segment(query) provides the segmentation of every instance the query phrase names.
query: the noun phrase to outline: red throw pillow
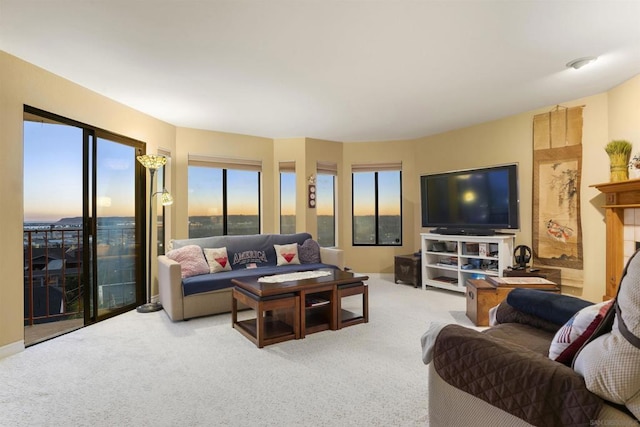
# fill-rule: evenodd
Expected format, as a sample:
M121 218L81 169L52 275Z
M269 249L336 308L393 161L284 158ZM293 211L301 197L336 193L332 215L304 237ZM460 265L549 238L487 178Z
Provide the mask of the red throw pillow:
M277 266L295 264L301 264L298 255L298 246L297 242L292 244L284 245L273 245L277 256Z
M549 358L569 366L573 363L573 359L577 352L587 340L595 331L602 321L606 313L612 306L613 300L612 300L588 306L579 311L561 328L556 333L550 347L549 354Z
M210 268L210 273L214 273L224 271L228 271L232 270L228 257L226 246L221 248L204 248L204 254Z

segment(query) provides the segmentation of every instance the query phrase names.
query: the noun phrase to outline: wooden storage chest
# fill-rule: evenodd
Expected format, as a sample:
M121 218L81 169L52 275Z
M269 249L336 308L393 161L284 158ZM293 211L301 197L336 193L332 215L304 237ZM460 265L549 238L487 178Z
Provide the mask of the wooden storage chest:
M394 278L395 284L399 281L412 284L416 287L422 284L421 275L421 257L413 254L408 255L403 255L395 256L395 263L394 267L395 273Z
M479 279L468 279L466 285L466 313L468 318L477 326L489 326L489 310L496 306L506 298L509 292L518 287L524 286L496 286L485 280ZM560 287L554 284L550 285L546 285L526 286L534 289L547 291L556 293L560 293Z

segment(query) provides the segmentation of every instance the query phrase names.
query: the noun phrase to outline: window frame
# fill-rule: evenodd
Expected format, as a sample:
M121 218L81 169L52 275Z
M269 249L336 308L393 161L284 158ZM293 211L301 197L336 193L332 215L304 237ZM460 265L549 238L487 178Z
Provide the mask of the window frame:
M283 174L289 174L293 176L293 183L294 187L293 200L293 229L292 233L296 233L297 213L297 180L295 162L280 162L279 169L279 230L282 235L283 233L283 186ZM284 230L287 234L291 230Z
M282 189L283 191L282 184L283 183L282 176L284 174L293 175L294 182L293 197L293 207L294 211L292 217L293 215L293 231L289 230L285 230L285 233L290 234L288 232L295 233L296 227L296 200L297 196L295 186L296 173L289 171L281 170L280 173L280 207L279 205L280 210L279 214L280 218L279 227L280 225L280 233L282 234L283 225L282 220L283 217L282 212Z
M262 178L261 162L252 160L236 159L211 158L203 156L199 156L189 155L187 177L189 174L189 168L194 167L217 169L222 171L222 216L222 235L229 235L228 194L229 194L228 183L228 170L253 172L257 173L256 193L257 199L257 227L256 234L262 233L262 205L261 198L262 190L261 186ZM188 230L189 238L192 238L191 233L191 227L188 225ZM191 216L187 213L187 221L190 221ZM189 206L189 201L187 201L187 210ZM211 234L216 236L219 234Z
M323 245L320 240L320 233L319 229L317 238L319 243L321 247L336 247L338 238L337 233L336 202L336 175L332 173L322 173L318 172L316 176L316 209L318 209L320 204L319 200L321 196L321 192L318 183L318 177L322 175L331 177L332 181L332 211L331 218L332 216L333 243L330 245ZM321 216L316 213L317 217Z
M397 168L391 168L387 169L383 167L377 168L358 167L354 165L352 171L352 198L351 202L352 210L352 246L358 246L381 247L394 247L403 245L403 214L402 191L402 170ZM380 243L380 238L379 227L380 223L379 204L379 172L393 172L399 173L399 216L400 218L399 243ZM374 173L374 221L375 243L356 243L355 238L355 233L356 229L355 224L355 196L356 192L355 185L355 173Z

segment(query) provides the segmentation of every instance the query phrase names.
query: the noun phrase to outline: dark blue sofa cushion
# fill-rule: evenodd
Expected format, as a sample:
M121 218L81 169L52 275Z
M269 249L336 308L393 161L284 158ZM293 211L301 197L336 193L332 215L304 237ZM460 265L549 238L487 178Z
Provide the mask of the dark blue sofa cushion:
M316 270L323 268L338 268L334 266L320 263L308 264L275 266L266 266L253 269L248 269L244 268L210 274L199 275L183 279L183 295L187 296L200 293L214 291L233 287L231 280L235 279L251 277L258 277L302 271Z

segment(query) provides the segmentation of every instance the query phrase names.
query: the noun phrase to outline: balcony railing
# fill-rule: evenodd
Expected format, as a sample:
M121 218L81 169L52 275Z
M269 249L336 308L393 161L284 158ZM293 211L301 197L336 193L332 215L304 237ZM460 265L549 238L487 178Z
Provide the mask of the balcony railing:
M65 320L82 314L82 231L78 229L50 229L24 229L24 295L25 301L24 314L25 325L29 325L58 320Z
M83 285L83 234L80 228L52 228L24 228L24 323L28 325L82 317L84 312ZM124 306L135 302L135 228L130 225L111 227L99 227L96 242L97 254L98 308L107 310Z

